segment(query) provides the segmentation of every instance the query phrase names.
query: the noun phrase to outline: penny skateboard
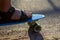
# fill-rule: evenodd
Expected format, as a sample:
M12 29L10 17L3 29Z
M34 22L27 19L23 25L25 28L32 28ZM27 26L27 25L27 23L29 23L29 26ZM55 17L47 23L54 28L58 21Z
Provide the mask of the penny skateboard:
M46 16L42 14L32 14L32 18L22 22L12 22L0 23L0 26L4 26L9 25L18 24L27 22L27 23L34 32L39 32L41 30L41 26L40 26L35 22L37 21L44 18Z

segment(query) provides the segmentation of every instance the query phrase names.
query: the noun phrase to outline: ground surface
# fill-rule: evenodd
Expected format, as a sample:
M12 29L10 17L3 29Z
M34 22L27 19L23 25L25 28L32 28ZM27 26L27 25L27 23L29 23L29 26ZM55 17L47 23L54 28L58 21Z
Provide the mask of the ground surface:
M34 13L40 13L45 15L46 17L43 19L36 22L40 25L41 25L42 29L40 32L41 33L34 33L29 30L29 27L27 23L20 24L5 26L0 26L0 40L60 40L60 0L12 0L12 5L17 8L22 9L28 11L26 10L31 11Z

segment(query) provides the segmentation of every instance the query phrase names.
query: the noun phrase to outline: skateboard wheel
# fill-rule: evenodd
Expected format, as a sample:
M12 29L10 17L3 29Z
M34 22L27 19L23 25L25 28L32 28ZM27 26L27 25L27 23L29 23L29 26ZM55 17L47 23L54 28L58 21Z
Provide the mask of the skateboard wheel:
M34 27L34 31L36 32L40 32L41 30L41 26L37 25Z
M32 22L28 22L28 26L29 25L31 30L34 32L40 32L41 30L41 26L40 26L34 21Z

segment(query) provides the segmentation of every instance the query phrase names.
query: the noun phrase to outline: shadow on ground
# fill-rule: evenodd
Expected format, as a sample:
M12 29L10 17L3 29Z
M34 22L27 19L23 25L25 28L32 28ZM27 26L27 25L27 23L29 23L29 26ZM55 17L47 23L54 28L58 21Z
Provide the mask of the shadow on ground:
M57 11L60 10L60 9L56 7L56 5L51 1L53 0L47 0L53 8L53 9Z
M47 15L52 14L50 15L55 14L58 12L60 13L60 8L57 7L52 1L53 0L47 0L49 4L50 4L53 9L47 9L39 11L35 11L32 13L39 13L40 14L41 13L46 15L49 14Z
M31 31L29 27L28 34L30 38L30 40L44 40L42 35L40 34L42 33L38 33L32 32L32 29Z

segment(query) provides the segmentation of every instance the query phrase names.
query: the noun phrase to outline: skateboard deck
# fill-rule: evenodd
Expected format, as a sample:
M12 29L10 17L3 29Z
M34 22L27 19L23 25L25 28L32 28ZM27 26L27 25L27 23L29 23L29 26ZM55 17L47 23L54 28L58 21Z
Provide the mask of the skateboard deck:
M45 15L41 14L32 14L32 18L22 22L9 22L3 23L1 24L0 22L0 26L4 26L9 25L18 24L28 22L37 21L45 17Z

